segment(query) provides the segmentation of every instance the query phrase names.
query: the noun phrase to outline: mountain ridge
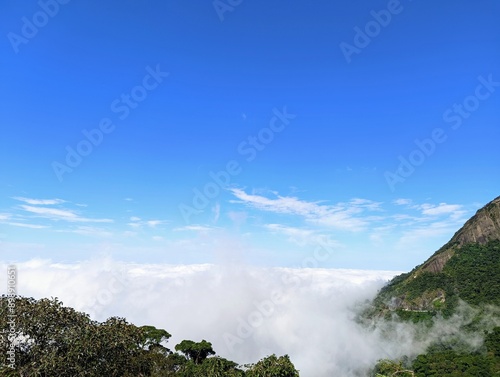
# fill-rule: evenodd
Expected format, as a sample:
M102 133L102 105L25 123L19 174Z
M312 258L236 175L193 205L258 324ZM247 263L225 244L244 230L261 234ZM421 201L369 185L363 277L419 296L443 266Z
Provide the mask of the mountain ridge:
M374 300L375 312L380 314L400 310L418 312L435 312L447 308L449 314L460 298L460 292L471 300L478 303L469 292L478 290L478 296L491 301L491 290L495 291L500 285L500 222L500 195L481 208L455 233L451 239L422 264L415 267L412 271L397 276L382 289ZM480 289L472 284L478 284L477 276L488 280L492 279L491 287L480 285ZM487 270L489 275L485 275Z

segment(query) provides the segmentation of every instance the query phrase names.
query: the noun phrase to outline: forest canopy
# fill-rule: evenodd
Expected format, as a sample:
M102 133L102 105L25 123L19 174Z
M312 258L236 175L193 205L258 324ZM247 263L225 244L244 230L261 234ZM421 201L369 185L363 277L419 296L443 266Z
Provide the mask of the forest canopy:
M253 364L240 366L235 362L217 356L210 342L205 340L198 341L184 340L175 346L175 352L165 346L171 335L165 330L150 326L136 326L130 323L124 318L112 317L103 322L94 321L86 314L65 306L57 298L36 300L32 298L0 296L0 376L7 377L35 376L74 377L80 376L99 377L166 377L170 376L193 377L299 377L298 372L287 355L281 356L271 355Z

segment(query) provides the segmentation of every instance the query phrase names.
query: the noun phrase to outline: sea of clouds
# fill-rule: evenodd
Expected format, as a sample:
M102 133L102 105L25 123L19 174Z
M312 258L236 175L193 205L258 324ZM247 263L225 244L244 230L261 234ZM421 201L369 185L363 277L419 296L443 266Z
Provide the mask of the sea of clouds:
M361 376L380 359L414 355L425 350L431 341L458 333L464 319L437 320L431 336L422 336L423 329L416 325L390 321L380 321L369 329L356 321L356 314L396 272L336 269L300 269L247 267L240 265L190 265L134 264L103 258L72 264L56 264L46 260L32 260L17 264L18 294L35 298L58 297L65 305L90 314L92 319L103 321L112 316L124 317L136 325L154 325L173 334L166 347L172 348L183 339L210 341L218 355L243 364L256 361L272 353L279 355L288 354L303 377L350 376ZM479 346L482 339L466 339L475 346ZM8 265L4 263L0 267L5 271Z

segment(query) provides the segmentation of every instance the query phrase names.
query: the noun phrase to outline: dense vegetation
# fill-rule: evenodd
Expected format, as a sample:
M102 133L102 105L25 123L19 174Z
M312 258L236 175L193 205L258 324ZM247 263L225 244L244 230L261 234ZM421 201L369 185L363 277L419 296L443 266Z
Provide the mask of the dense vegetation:
M407 312L406 317L425 311L434 314L439 311L445 316L450 316L455 310L460 299L471 305L487 304L500 306L500 241L496 240L483 245L477 244L468 244L458 249L446 264L441 272L437 273L423 271L418 273L418 267L410 273L404 274L395 278L385 287L381 291L375 302L375 311L378 312L391 306L391 299L395 306L404 307ZM399 314L406 315L399 310Z
M479 377L500 376L500 327L484 329L483 319L492 316L496 318L496 323L500 323L498 311L493 309L500 307L500 241L496 240L483 244L467 244L457 249L444 266L441 272L431 272L422 270L419 266L411 272L394 278L380 293L374 302L374 308L367 313L370 317L384 314L389 319L395 312L401 320L417 322L427 322L430 326L434 318L441 315L446 318L456 314L458 306L461 301L475 309L473 316L466 321L460 331L467 335L485 331L485 341L483 347L477 350L466 349L457 339L430 346L426 353L418 356L413 362L407 359L395 361L383 360L378 363L372 372L372 376L383 377L401 376L426 377Z
M16 297L10 303L15 305L15 318L9 316L9 296L1 296L0 304L0 377L19 377L23 376L38 377L166 377L170 376L187 377L296 377L300 376L287 355L280 357L271 355L252 365L240 366L236 363L217 356L210 342L203 340L199 342L185 340L175 346L176 353L165 347L165 343L171 336L167 331L150 326L138 327L129 323L123 318L113 317L104 322L92 321L88 315L63 306L57 299L46 299L36 300L32 298ZM11 344L14 348L15 360L13 369L7 355ZM8 323L13 318L14 322Z
M407 360L401 361L382 360L378 363L373 372L372 376L381 377L484 377L492 377L500 375L500 327L497 327L490 333L486 335L484 349L480 351L470 353L457 351L452 349L443 350L438 347L431 348L426 354L420 355L411 363Z

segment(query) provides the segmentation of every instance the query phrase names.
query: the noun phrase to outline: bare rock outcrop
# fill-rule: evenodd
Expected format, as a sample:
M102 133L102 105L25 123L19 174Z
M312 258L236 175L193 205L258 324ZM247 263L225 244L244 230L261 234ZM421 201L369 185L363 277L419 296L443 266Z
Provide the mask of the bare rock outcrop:
M456 249L466 244L476 243L481 244L485 244L493 240L500 240L500 197L498 197L477 211L475 215L468 220L461 229L457 231L450 241L421 266L421 270L431 272L438 273L442 271L445 265L455 253Z
M461 246L470 243L474 243L485 244L492 240L496 240L500 239L500 196L481 209L477 211L476 215L467 221L464 225L453 237L450 241L450 243L455 243Z

